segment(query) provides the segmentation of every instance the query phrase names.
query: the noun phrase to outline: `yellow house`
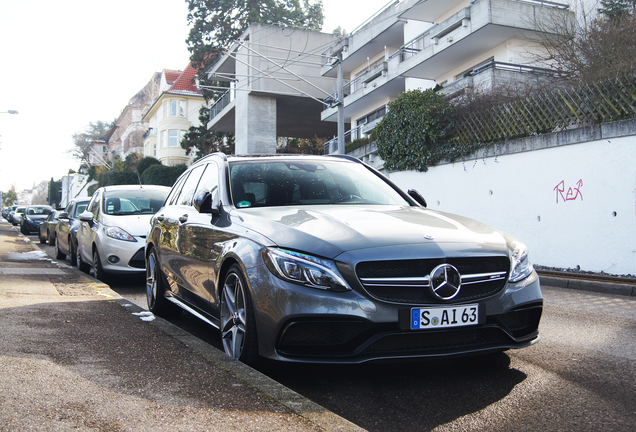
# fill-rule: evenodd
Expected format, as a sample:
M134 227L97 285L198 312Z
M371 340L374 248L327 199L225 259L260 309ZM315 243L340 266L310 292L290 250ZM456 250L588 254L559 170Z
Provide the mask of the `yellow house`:
M163 165L170 166L182 164L189 165L194 158L194 154L186 155L186 150L181 147L181 142L191 126L199 126L199 110L204 101L201 91L197 90L195 82L196 76L196 70L189 64L184 71L164 70L161 75L160 88L160 94L148 111L145 115L143 120L148 123L150 127L144 137L144 156L154 157L161 161Z

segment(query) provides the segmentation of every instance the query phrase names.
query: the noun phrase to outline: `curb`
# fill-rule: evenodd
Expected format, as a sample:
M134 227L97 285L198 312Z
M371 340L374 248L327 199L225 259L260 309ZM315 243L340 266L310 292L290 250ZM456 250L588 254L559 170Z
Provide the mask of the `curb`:
M259 391L267 397L288 409L292 413L327 431L355 432L366 431L364 429L290 389L258 371L228 356L222 352L160 317L153 315L155 319L147 323L155 326L171 337L175 339L227 372ZM117 302L121 307L132 313L148 313L148 311L122 297L108 285L89 276L74 267L51 260L61 267L80 273L84 283L90 286L101 296L105 297L109 301ZM30 238L24 236L25 240L36 250L43 251Z
M570 279L562 277L546 276L540 275L540 281L541 285L563 288L574 289L584 291L589 291L610 294L628 296L636 296L636 286L629 284L623 284L607 282L601 282L589 280Z

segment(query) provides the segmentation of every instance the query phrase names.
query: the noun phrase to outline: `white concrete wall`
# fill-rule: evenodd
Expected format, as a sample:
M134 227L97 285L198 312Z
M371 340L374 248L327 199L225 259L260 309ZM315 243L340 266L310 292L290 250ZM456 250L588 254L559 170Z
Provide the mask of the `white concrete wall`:
M624 137L604 138L586 142L496 156L491 152L490 156L430 168L428 172L399 172L390 174L391 179L404 189L415 188L426 198L429 208L459 214L479 220L516 237L528 245L533 263L549 267L572 268L579 266L582 270L615 274L636 274L636 135Z

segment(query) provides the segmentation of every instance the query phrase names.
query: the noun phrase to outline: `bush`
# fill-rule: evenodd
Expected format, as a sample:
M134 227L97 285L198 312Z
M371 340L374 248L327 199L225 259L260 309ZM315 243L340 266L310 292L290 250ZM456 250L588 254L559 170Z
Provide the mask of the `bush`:
M139 174L141 176L147 168L148 168L153 165L161 165L161 162L157 159L153 157L148 156L141 159L140 159L138 163L137 162L136 170Z
M454 141L452 131L455 121L454 108L443 96L431 90L422 91L418 90L401 93L397 99L388 105L388 112L374 130L379 155L385 162L384 166L388 171L410 170L427 171L428 167L436 165L442 160L456 157L453 145Z
M144 184L150 184L157 185L172 186L178 177L187 169L185 164L175 166L153 165L148 167L141 176L141 182Z
M116 185L139 184L139 177L135 171L103 171L99 176L98 180L100 187L107 186Z

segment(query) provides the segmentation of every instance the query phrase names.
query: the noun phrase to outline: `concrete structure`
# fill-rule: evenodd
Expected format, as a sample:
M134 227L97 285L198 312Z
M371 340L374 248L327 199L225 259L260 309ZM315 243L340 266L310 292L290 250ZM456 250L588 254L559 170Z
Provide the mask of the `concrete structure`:
M404 0L395 2L379 12L350 36L325 50L323 60L323 76L337 77L337 67L342 67L344 80L344 120L352 126L346 141L368 136L386 112L386 106L404 91L431 88L438 84L444 86L443 93L459 94L468 90L488 90L494 86L521 83L525 85L539 83L550 71L537 67L535 53L540 51L537 38L545 30L547 21L573 19L574 15L565 4L527 0ZM337 108L329 107L323 111L321 117L325 121L336 122Z
M118 118L106 137L108 144L109 161L113 161L114 156L119 156L123 161L129 154L136 153L142 155L144 152L144 135L148 128L148 124L144 122L143 118L150 107L159 95L159 89L161 74L156 72L149 82L131 99Z
M62 184L62 194L60 203L54 203L58 208L62 208L66 207L70 200L80 197L89 197L89 187L92 185L98 183L94 180L88 182L88 175L76 173L65 176L63 176L61 180Z
M196 87L196 70L189 64L184 71L163 70L159 78L159 93L152 105L142 119L147 124L143 142L143 155L158 158L164 165L171 166L190 163L194 157L193 153L187 156L186 150L181 147L180 143L191 126L199 127L199 110L205 101L201 92Z
M336 43L338 36L313 31L253 23L219 60L207 71L210 79L229 85L229 89L220 97L212 108L208 129L216 131L235 133L236 154L252 154L275 153L278 137L309 138L334 136L335 125L320 121L320 113L324 107L322 100L335 90L335 78L321 76L320 57L326 46Z
M520 239L529 246L533 263L549 267L576 268L586 271L625 275L636 275L636 146L636 119L508 141L497 145L489 151L482 151L461 162L440 164L423 173L410 171L390 173L390 178L404 189L417 188L427 200L429 209L459 214L487 223Z

